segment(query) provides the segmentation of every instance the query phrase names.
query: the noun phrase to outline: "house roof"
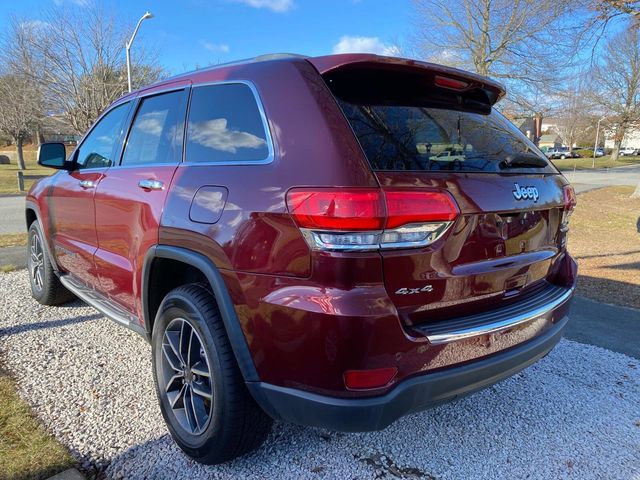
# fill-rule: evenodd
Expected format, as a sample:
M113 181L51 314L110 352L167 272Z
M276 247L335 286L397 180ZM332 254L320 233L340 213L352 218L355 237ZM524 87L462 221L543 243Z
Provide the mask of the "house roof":
M541 142L550 143L554 143L560 139L559 135L555 134L546 134L541 136L539 141Z

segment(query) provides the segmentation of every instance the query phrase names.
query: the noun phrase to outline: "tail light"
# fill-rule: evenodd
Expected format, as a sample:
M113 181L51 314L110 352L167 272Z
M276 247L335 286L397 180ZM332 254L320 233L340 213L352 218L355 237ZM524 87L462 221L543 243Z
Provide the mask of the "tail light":
M457 205L449 193L438 190L370 189L344 189L338 188L316 189L296 188L289 191L287 195L287 205L289 212L301 230L309 246L314 249L325 250L367 250L420 247L426 246L440 238L455 219L459 212Z
M565 207L566 211L572 212L575 207L577 203L577 200L574 188L570 185L565 185L563 188L563 195Z
M577 200L574 188L570 185L564 185L563 188L564 210L563 211L561 226L561 230L563 233L568 231L569 227L569 220L572 213L577 203Z

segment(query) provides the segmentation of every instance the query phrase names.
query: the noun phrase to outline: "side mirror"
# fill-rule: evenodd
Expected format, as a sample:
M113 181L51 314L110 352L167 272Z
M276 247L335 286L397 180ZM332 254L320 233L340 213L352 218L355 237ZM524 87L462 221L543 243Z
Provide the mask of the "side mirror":
M71 162L66 162L66 151L64 143L42 143L38 149L37 163L42 166L56 169L67 170L71 170Z

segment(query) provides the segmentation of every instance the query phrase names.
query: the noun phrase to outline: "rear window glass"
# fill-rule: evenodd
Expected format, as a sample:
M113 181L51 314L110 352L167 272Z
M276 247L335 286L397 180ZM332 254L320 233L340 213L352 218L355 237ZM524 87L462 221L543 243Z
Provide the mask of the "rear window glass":
M509 156L526 153L544 156L526 136L498 112L494 110L486 114L408 104L393 105L381 99L380 103L355 104L338 98L340 105L374 170L460 171L465 172L505 172L502 162ZM531 172L532 168L508 168L509 174L521 171ZM534 168L536 172L545 171L554 172L551 166Z
M212 162L216 163L257 162L267 160L269 151L265 127L254 95L248 85L238 83L194 87L192 95L188 121L186 149L186 162Z
M439 73L437 69L391 68L384 65L340 68L323 76L343 111L374 170L438 171L532 173L556 173L542 152L516 127L491 106L498 98L498 92L488 84L476 83L466 89L445 88L435 82Z

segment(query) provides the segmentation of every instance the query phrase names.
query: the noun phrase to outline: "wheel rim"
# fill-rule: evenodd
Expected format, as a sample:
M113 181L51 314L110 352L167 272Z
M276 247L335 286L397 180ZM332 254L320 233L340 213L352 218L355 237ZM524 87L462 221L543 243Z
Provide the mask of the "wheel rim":
M199 435L205 431L210 421L213 404L213 392L210 365L204 345L198 333L186 319L176 318L170 322L164 333L162 345L162 372L163 380L162 385L170 408L181 427L192 435Z
M38 292L42 291L44 284L43 278L44 272L44 254L41 242L38 235L35 231L30 238L30 245L29 268L31 275L31 281L33 286Z

